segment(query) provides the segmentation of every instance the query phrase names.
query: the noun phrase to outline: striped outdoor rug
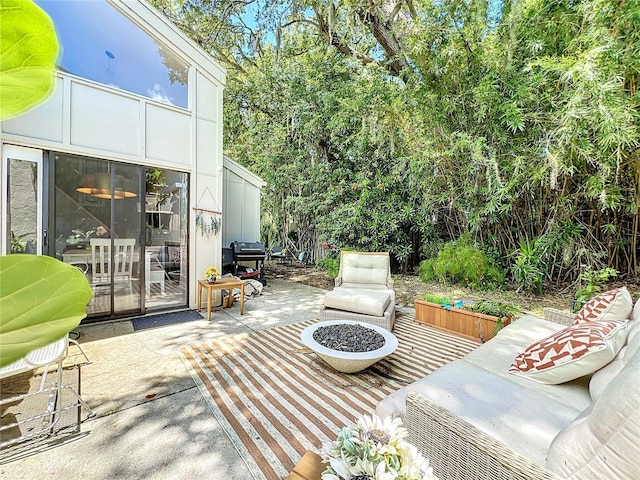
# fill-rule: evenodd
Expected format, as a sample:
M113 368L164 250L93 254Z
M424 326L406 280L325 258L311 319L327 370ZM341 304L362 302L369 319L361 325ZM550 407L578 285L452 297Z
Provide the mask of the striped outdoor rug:
M377 403L385 396L445 364L466 354L478 346L476 342L452 335L413 321L413 316L398 317L394 331L400 344L395 353L364 371L356 374L341 374L327 366L299 341L301 331L315 321L309 321L223 339L207 344L185 346L179 349L189 370L216 416L257 480L278 480L287 476L306 450L319 451L323 443L335 439L340 429L362 414L373 414Z

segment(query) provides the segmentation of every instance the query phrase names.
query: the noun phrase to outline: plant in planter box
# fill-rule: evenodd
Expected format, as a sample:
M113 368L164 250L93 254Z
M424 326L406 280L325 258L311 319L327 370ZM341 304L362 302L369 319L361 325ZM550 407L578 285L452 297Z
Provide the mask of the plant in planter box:
M518 308L495 301L483 301L485 300L473 303L464 304L463 308L467 310L492 316L497 318L495 327L492 335L495 336L499 330L503 328L504 324L508 325L513 320L513 316L520 310Z
M451 299L447 297L443 297L435 295L425 294L422 298L424 301L441 305L442 306L452 306L454 303Z
M416 321L484 342L492 338L503 326L508 325L518 309L498 302L491 301L469 302L452 302L446 298L426 294L423 299L415 299Z

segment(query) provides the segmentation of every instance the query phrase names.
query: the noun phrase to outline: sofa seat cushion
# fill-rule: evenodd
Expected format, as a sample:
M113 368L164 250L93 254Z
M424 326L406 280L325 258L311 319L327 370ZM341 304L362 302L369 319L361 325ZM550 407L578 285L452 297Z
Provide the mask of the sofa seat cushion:
M517 353L527 348L530 344L564 329L563 325L543 320L533 316L526 316L517 320L501 330L497 336L466 355L464 359L468 362L513 382L525 388L535 391L556 401L575 408L581 411L592 403L589 391L589 376L583 377L558 385L549 385L532 381L526 378L508 373L509 369Z
M606 322L583 322L568 327L534 343L518 354L508 372L517 375L521 375L531 380L547 384L560 384L593 373L612 361L625 343L627 320L610 321Z
M387 290L372 290L361 288L351 288L339 287L326 293L324 302L325 308L330 308L374 316L382 317L391 300L390 296Z
M578 418L559 433L552 443L548 456L547 467L566 479L622 479L634 480L640 478L640 463L638 459L640 455L640 377L640 350L636 350L624 367L606 386L593 405L582 412Z
M376 411L377 415L384 416L395 413L399 415L404 413L404 398L408 391L416 391L509 446L522 455L541 465L545 464L547 451L554 437L579 414L580 410L556 401L550 398L462 360L457 360L440 368L426 377L392 394L379 403Z

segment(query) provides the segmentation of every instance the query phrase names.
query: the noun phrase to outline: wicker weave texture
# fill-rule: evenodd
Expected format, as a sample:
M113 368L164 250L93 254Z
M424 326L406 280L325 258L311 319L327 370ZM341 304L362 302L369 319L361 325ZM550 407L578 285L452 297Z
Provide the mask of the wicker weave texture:
M544 308L544 319L552 322L567 326L571 326L576 316L570 312L556 309L552 308Z
M406 398L406 412L404 424L409 433L408 441L414 444L430 462L436 476L442 480L478 480L482 479L501 480L561 480L556 475L515 452L508 447L442 407L430 401L416 392L410 392Z
M320 314L320 319L324 321L335 320L348 320L369 323L379 326L388 330L392 331L395 324L395 302L391 302L387 309L383 317L379 317L356 313L322 307Z

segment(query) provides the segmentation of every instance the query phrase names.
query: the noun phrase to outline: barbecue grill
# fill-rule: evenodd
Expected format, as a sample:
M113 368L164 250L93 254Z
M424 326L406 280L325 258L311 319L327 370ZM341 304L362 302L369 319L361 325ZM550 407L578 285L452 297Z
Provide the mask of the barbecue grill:
M254 278L259 281L266 286L266 281L264 278L264 260L266 256L266 252L265 245L260 242L243 242L233 241L230 246L233 256L233 274L243 279L250 278ZM243 271L243 266L237 264L241 262L250 262L255 260L255 272L249 272Z

